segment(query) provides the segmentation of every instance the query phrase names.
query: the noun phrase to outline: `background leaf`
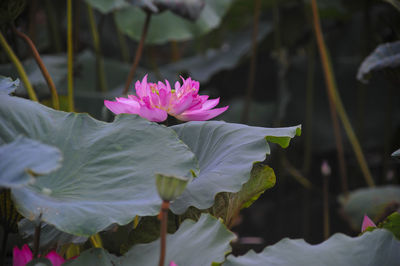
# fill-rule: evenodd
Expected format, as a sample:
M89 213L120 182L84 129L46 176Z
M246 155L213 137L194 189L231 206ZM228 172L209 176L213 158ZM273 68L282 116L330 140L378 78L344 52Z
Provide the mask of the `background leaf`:
M188 40L206 33L217 27L221 22L222 18L231 4L233 0L221 0L217 1L211 0L205 0L205 5L199 17L195 23L186 20L173 14L172 12L168 11L152 16L146 40L147 44L161 44L172 40L179 41ZM125 8L116 12L116 19L117 25L121 31L130 37L135 40L139 40L141 35L142 28L145 20L145 12L133 6L131 7Z
M368 83L367 77L370 73L378 71L387 68L397 68L400 64L400 41L394 41L396 42L382 44L377 47L362 63L358 71L357 75L357 79L364 83Z
M218 121L209 121L205 122L190 122L172 127L176 132L181 140L194 152L199 163L200 169L200 174L189 183L186 189L181 196L176 199L171 205L171 210L177 214L182 214L191 206L201 209L206 209L212 206L214 202L215 195L221 192L237 192L241 189L242 185L248 181L250 177L250 173L254 163L258 161L262 161L266 158L266 154L270 154L270 147L266 141L266 137L271 141L286 145L296 134L300 134L300 126L284 128L270 128L252 127L240 124L227 123Z
M11 190L19 212L31 220L42 214L42 220L55 226L60 230L76 235L89 236L103 229L113 223L126 224L136 216L157 215L161 203L156 190L154 172L166 172L182 176L191 176L191 170L197 170L194 154L180 141L172 130L134 115L119 115L112 124L98 121L85 114L67 113L53 110L34 102L15 97L0 96L0 127L5 130L0 131L0 143L7 143L13 141L18 133L57 146L64 154L63 166L52 174L38 178L35 184Z
M349 193L349 197L346 199L342 196L339 197L339 201L341 204L344 212L348 218L351 226L355 231L360 231L363 218L364 214L367 214L370 218L376 222L377 220L385 218L388 206L394 204L400 205L400 186L392 186L388 185L388 186L377 187L373 188L362 188ZM392 211L388 212L391 213Z
M323 243L316 245L311 245L300 239L294 240L285 238L274 245L266 247L261 253L257 254L253 251L248 252L245 256L236 257L229 255L223 266L234 266L271 265L296 265L300 266L304 265L324 265L328 266L347 265L357 266L366 265L397 265L400 260L400 254L398 251L400 248L400 241L396 240L392 233L386 230L378 229L372 232L368 232L358 237L353 238L342 234L335 234Z
M105 14L118 9L129 6L129 4L124 0L85 0L86 3L94 8L98 10L102 13Z
M38 141L24 137L18 136L11 142L0 146L0 169L2 169L0 173L0 187L13 188L19 187L26 185L35 181L34 177L37 176L47 174L58 169L61 165L62 155L59 149L53 146L48 145Z
M0 74L0 94L6 94L8 95L14 92L18 87L20 82L19 79L17 79L13 81L11 78L2 76Z

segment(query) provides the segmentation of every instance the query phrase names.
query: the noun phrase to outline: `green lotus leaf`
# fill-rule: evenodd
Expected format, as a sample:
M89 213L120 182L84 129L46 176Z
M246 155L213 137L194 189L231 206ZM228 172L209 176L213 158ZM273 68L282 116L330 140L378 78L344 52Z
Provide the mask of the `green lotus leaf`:
M172 202L171 209L175 214L182 214L191 206L201 209L207 209L213 205L215 196L221 192L238 192L242 187L250 178L250 174L254 163L265 160L266 154L270 154L270 148L266 140L279 144L283 147L287 147L290 141L295 135L299 135L301 130L299 126L284 128L271 128L253 127L240 124L227 123L219 121L208 121L206 122L190 122L172 127L176 132L181 140L194 152L199 163L200 169L200 174L189 183L182 195Z
M178 265L211 265L213 262L220 263L225 260L225 255L231 251L230 241L232 241L236 236L226 228L218 219L207 214L202 214L199 220L195 222L189 219L185 220L174 234L167 236L166 243L167 243L165 263L167 266L172 260ZM79 257L66 264L70 266L89 265L118 265L127 266L134 265L149 266L158 265L160 249L160 241L157 240L148 244L142 244L136 245L127 252L123 257L117 258L106 251L101 249L91 249L82 253Z
M171 129L148 121L135 115L119 115L112 124L98 121L85 114L67 113L53 110L42 105L25 99L5 95L0 97L0 144L10 143L19 134L56 146L62 151L64 158L62 167L48 175L37 178L35 184L12 189L12 196L20 213L31 221L42 214L42 220L62 231L76 235L89 236L104 229L112 223L125 224L131 221L135 216L152 216L158 213L161 202L156 189L154 176L156 172L167 172L174 175L191 177L192 170L197 171L197 164L193 153L177 137Z
M48 145L38 141L24 137L18 136L11 142L0 146L0 169L2 169L0 173L0 187L15 188L35 182L35 176L47 174L57 169L61 166L62 155L59 149L53 146Z
M399 265L400 257L400 241L396 240L392 233L386 230L378 229L372 232L368 232L358 237L350 237L343 234L335 234L327 240L320 244L316 245L310 245L301 239L293 240L285 238L274 245L266 247L261 253L257 254L252 250L243 256L236 257L229 255L223 266L248 266L263 265L284 266L295 265L299 266L320 265L328 266L347 265L351 266L374 265L381 265L392 266Z

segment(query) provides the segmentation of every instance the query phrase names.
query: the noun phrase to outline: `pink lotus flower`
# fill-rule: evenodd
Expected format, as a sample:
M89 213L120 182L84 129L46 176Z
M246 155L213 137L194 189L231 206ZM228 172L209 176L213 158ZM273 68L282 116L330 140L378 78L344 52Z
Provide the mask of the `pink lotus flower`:
M33 255L30 249L26 243L22 248L21 250L16 246L14 247L13 252L13 266L24 266L33 259ZM62 257L54 251L51 251L44 257L50 260L52 262L53 266L61 266L65 261L63 257Z
M364 218L362 224L361 232L363 232L369 227L376 227L375 223L366 215L364 215Z
M170 266L179 266L173 261L171 261L169 265Z
M208 95L198 95L199 87L199 82L190 78L184 79L182 85L178 82L175 83L174 89L172 89L168 81L155 83L147 83L147 75L145 75L142 82L137 81L135 85L136 95L128 95L129 98L117 97L116 102L105 100L104 105L115 114L125 113L136 114L151 121L161 122L167 119L168 114L175 117L180 120L185 121L203 121L211 119L219 115L228 109L228 106L220 108L213 109L219 102L219 98L208 100Z

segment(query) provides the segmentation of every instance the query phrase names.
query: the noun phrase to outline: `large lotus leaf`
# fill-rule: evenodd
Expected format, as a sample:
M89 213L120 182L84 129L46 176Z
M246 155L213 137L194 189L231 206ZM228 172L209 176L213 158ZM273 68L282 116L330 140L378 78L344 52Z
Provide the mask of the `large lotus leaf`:
M381 217L385 213L387 208L389 204L400 204L400 186L390 186L377 187L373 188L362 188L354 191L350 193L347 199L343 196L338 197L341 204L344 212L347 216L351 225L354 230L360 230L364 214L366 214L374 220Z
M31 220L42 214L42 220L57 227L58 229L72 234L88 236L102 230L113 223L126 224L136 216L150 216L158 213L161 201L156 191L154 173L157 172L187 176L191 174L191 169L197 170L194 154L180 141L172 130L134 115L119 115L112 124L98 121L85 114L67 113L51 109L34 102L16 97L0 96L0 143L10 143L18 133L58 147L63 153L64 159L62 167L51 174L37 178L35 184L11 190L19 212Z
M277 143L283 147L287 147L292 137L300 134L300 126L284 128L271 128L253 127L240 124L227 123L220 121L208 121L206 122L190 122L172 127L176 132L181 140L188 145L195 154L200 166L200 174L189 183L186 189L181 196L176 199L171 205L171 210L177 214L182 214L191 206L201 209L206 209L212 206L214 202L215 195L221 192L238 192L249 179L254 162L262 161L266 158L266 154L270 154L270 148L266 140Z
M172 40L181 41L188 40L206 33L217 27L220 23L222 18L231 4L233 0L206 0L205 5L199 17L195 22L191 22L175 15L169 11L162 12L161 14L153 15L150 22L150 26L148 32L146 42L150 44L161 44ZM133 6L116 11L116 21L119 29L133 39L138 40L140 39L143 26L145 19L145 12Z
M227 39L223 44L220 49L210 49L206 51L206 53L183 59L177 62L166 65L160 68L160 72L162 76L170 80L175 80L182 71L189 74L193 78L201 82L207 82L212 76L221 71L234 68L239 62L242 57L251 50L251 41L252 29L241 32L239 32ZM259 24L260 29L258 33L257 41L261 41L271 32L272 28L268 23L263 22Z
M87 4L98 10L104 14L108 13L114 10L122 8L128 6L128 3L124 0L85 0Z
M362 63L358 71L357 75L357 79L364 83L368 83L368 75L373 72L388 68L397 68L400 64L400 41L395 41L397 42L386 43L379 45Z
M20 82L19 79L17 79L13 81L11 78L2 76L0 74L0 94L8 94L6 95L13 93L18 87Z
M335 266L339 265L348 266L380 265L391 266L399 265L400 257L400 241L396 240L392 233L386 230L380 229L365 233L361 236L352 238L343 234L335 234L323 243L316 245L311 245L300 239L296 240L284 239L272 246L266 247L261 253L257 254L253 251L248 252L245 256L236 257L229 255L223 266L250 266L254 265L285 266L295 265L300 266L318 265L331 266Z
M48 145L35 140L20 136L18 136L11 142L0 146L0 187L13 188L20 187L35 182L35 176L47 174L57 169L61 166L62 155L59 149L53 146Z
M217 219L207 214L202 214L199 220L195 222L189 219L185 220L174 234L168 235L166 241L167 245L166 252L165 264L168 265L170 261L174 261L177 265L210 265L214 262L220 263L224 261L225 255L231 251L230 243L236 236L231 232ZM122 257L118 258L109 255L106 251L93 249L83 252L79 257L67 264L68 265L124 265L128 266L133 265L148 266L158 265L160 246L160 241L156 239L153 243L136 245ZM95 264L91 259L97 260Z

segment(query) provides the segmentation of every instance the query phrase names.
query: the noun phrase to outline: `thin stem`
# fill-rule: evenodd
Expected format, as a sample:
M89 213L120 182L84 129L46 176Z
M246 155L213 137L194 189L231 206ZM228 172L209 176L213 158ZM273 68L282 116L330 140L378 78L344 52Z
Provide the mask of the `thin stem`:
M55 12L56 12L54 8L53 1L51 0L45 0L45 9L47 20L48 28L53 42L54 48L57 53L61 53L62 51L62 47L61 38Z
M96 58L96 69L98 81L100 89L103 93L107 91L107 86L106 75L104 69L104 63L101 51L100 40L94 16L92 7L89 5L87 5L88 14L91 30Z
M306 85L306 107L305 130L305 134L304 151L303 172L308 175L311 163L312 141L312 125L313 121L314 99L314 85L315 63L315 44L311 41L308 46L307 52L308 56L307 78Z
M115 11L114 11L112 15L114 23L114 27L115 26L120 49L122 60L127 63L129 62L129 51L127 45L126 40L124 36L121 31L117 25Z
M324 239L328 239L330 234L330 224L329 205L329 175L324 175L323 173L323 225L324 231L323 229L324 235Z
M40 237L41 229L41 220L42 214L40 214L38 219L39 221L35 228L34 239L33 254L33 258L37 258L39 254Z
M53 108L57 110L59 110L59 99L57 91L54 83L37 50L36 47L31 39L27 35L13 27L13 31L21 38L25 41L30 48L34 58L40 69L42 74L45 79L50 90L50 92L52 96L52 100Z
M9 58L17 69L19 75L26 89L31 100L35 101L39 101L34 90L22 65L22 64L17 57L10 46L8 44L2 33L0 31L0 45L2 46Z
M252 54L250 64L249 76L245 101L242 113L241 123L247 123L249 119L249 115L251 102L254 89L255 77L257 58L257 40L259 24L259 19L261 7L261 0L255 0L254 13L253 25L252 42Z
M4 262L6 255L7 242L8 240L9 230L6 229L8 228L3 227L3 233L2 246L1 246L2 248L0 256L0 265L5 265Z
M68 66L67 64L68 70L67 78L68 82L68 107L70 112L74 112L74 93L73 72L73 33L72 12L72 0L67 0L67 50Z
M165 257L166 253L166 241L167 229L168 215L169 205L169 201L163 201L161 208L161 220L160 241L161 246L160 249L160 253L159 266L164 266Z
M170 43L172 57L171 60L172 62L176 62L180 60L181 56L179 48L178 42L174 40L173 39Z
M134 76L135 72L140 60L142 53L144 44L147 34L151 17L151 13L147 11L146 18L142 31L142 33L140 41L136 51L135 58L127 78L123 92L124 95L128 93L129 88Z
M315 30L315 33L323 67L325 75L325 79L329 97L339 116L343 124L346 133L352 146L361 169L363 173L364 178L367 184L371 187L375 186L373 179L367 164L360 145L349 120L340 97L338 93L336 84L335 82L333 70L324 39L323 38L320 22L316 0L312 0L313 22Z

